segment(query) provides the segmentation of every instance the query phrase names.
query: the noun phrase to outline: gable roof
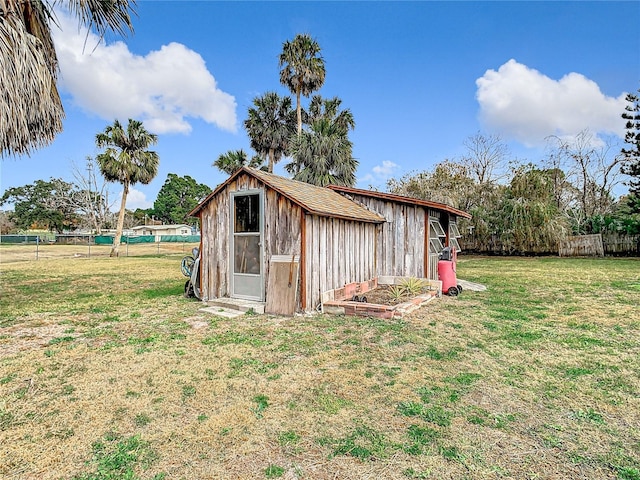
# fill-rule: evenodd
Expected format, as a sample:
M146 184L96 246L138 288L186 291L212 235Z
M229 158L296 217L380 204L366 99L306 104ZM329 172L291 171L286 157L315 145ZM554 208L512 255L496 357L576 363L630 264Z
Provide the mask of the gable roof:
M379 215L352 201L333 190L282 177L277 175L246 167L242 167L221 184L194 209L188 214L195 217L208 202L230 183L242 173L252 176L301 207L307 212L314 215L375 223L382 223L386 220Z
M342 193L358 195L399 203L403 203L409 205L419 205L436 210L445 211L454 215L466 218L472 218L472 215L466 212L442 203L419 199L411 197L388 193L353 188L334 185L331 185L326 188Z

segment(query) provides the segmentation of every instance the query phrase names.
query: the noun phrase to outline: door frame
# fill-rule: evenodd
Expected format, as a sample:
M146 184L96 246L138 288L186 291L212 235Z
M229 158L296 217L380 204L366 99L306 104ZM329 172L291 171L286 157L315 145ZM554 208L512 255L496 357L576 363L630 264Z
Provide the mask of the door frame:
M230 193L229 212L229 261L230 283L230 297L263 302L265 298L265 278L264 258L265 254L264 249L264 189L247 189L233 192ZM256 275L254 274L235 274L235 241L236 237L235 228L235 198L249 195L258 195L259 201L259 211L258 215L259 225L259 238L258 242L259 248L259 259L260 273ZM239 294L235 292L236 275L250 275L254 277L259 275L259 295L254 296ZM239 234L240 238L248 234Z

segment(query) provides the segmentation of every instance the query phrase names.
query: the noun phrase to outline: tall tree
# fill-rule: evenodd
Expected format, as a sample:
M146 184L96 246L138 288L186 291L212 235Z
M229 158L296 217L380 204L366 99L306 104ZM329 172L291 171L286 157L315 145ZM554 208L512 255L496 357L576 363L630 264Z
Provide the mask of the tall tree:
M297 129L299 135L302 130L302 109L300 101L301 95L307 96L321 88L325 80L325 65L324 60L320 54L321 49L318 43L308 34L298 34L293 40L284 42L282 52L279 57L280 75L280 82L290 90L296 97Z
M399 179L390 179L387 183L387 189L392 193L443 203L467 211L477 205L477 184L470 175L467 166L450 160L445 160L436 164L433 171L413 172L405 175Z
M290 97L281 97L275 92L268 92L261 96L253 99L253 106L248 111L248 117L244 124L250 138L250 144L260 157L268 158L268 172L272 173L274 165L280 160L287 149L290 138L295 131L295 118Z
M304 115L304 122L311 126L316 120L326 119L332 122L337 130L342 131L344 135L348 135L349 131L355 129L355 121L352 113L350 109L339 109L343 101L337 97L326 99L319 95L314 95L311 100L308 111Z
M99 148L105 148L105 151L96 157L101 172L107 181L120 183L123 187L123 191L114 240L110 256L118 256L125 215L127 195L131 186L137 183L149 184L158 173L159 158L157 152L147 150L152 145L157 143L157 135L149 133L140 121L129 119L126 131L118 120L96 135L96 143Z
M551 137L551 144L550 157L554 157L550 162L554 168L564 170L566 174L566 180L571 183L574 193L573 198L569 203L568 207L574 209L571 213L574 220L573 229L576 234L593 233L591 223L599 218L612 212L614 201L612 193L614 187L620 183L621 166L623 162L623 157L613 151L611 144L594 138L588 130L584 130L571 139Z
M132 31L131 13L135 13L131 5L135 4L135 0L102 1L70 0L59 2L48 0L0 0L0 64L4 66L0 70L0 148L1 156L28 154L34 149L49 144L58 132L62 132L63 107L56 85L58 69L58 61L51 33L52 27L55 23L53 5L63 3L78 18L80 23L96 31L101 37L110 30L123 34L128 30Z
M284 167L292 175L294 179L319 186L326 186L331 184L347 186L354 186L356 179L355 173L359 162L352 156L352 145L342 127L328 119L322 118L312 123L309 130L305 130L292 138L289 152L292 157L292 161Z
M97 235L101 234L103 226L107 224L112 217L111 208L114 204L110 200L110 193L107 188L107 183L105 179L99 175L99 168L94 158L86 156L86 169L81 168L75 164L72 165L73 175L78 189L75 193L69 200L84 216L84 224L94 230Z
M183 177L177 175L173 173L169 173L167 178L160 190L154 203L153 210L155 217L165 223L174 224L185 223L191 225L197 225L197 219L192 217L188 217L188 213L203 199L211 192L211 188L204 184L200 184L194 179L187 175Z
M622 149L623 161L624 161L623 172L632 178L629 182L630 190L630 199L629 204L633 211L640 214L640 96L636 94L629 94L625 97L628 103L622 116L626 121L625 143L630 147Z
M511 181L495 212L500 220L498 228L502 242L503 250L509 253L542 253L557 252L560 240L568 233L565 218L557 208L554 190L554 178L555 172L539 169L532 164L517 167L514 171Z
M247 166L253 168L258 168L263 164L263 159L258 156L255 156L250 159L247 157L247 153L241 149L239 150L232 150L220 155L213 163L212 166L214 166L224 173L231 175L244 166Z
M462 156L461 160L477 183L482 184L496 181L506 175L506 171L509 152L508 146L502 140L499 135L485 135L478 132L465 140L464 145L466 149L466 154Z
M67 200L72 196L75 186L61 179L52 178L48 181L37 180L32 184L19 187L13 187L6 190L0 200L0 205L11 202L14 206L14 210L9 216L16 227L26 230L33 227L38 227L61 233L66 229L74 229L78 221L78 216L76 211Z

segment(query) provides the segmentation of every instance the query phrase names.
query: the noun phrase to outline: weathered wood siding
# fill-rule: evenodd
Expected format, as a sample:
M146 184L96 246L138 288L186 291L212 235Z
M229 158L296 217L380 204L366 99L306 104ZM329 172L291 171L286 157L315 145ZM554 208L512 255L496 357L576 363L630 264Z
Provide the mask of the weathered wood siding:
M355 201L384 217L386 221L379 230L377 238L377 265L376 276L399 276L426 277L425 266L425 235L427 235L428 222L426 209L422 206L410 205L357 195L348 195Z
M230 197L232 192L253 189L264 189L264 216L263 267L266 291L268 291L269 261L271 255L300 255L301 216L301 208L273 190L265 187L259 180L248 175L240 175L210 200L201 213L202 227L202 299L205 301L230 295L230 261L229 256L231 223L230 218Z
M305 215L305 240L304 267L306 282L306 300L305 310L314 311L321 302L321 294L325 291L342 287L348 283L370 280L376 276L376 245L379 225L371 223L350 221L313 215Z

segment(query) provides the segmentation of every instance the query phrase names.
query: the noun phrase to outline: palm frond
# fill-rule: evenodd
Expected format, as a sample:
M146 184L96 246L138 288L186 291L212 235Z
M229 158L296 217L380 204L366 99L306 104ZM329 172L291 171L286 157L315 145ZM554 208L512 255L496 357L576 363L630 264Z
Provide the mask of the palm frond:
M40 148L49 144L62 129L63 108L56 86L56 61L52 43L45 41L50 37L45 34L48 25L42 16L41 12L34 8L27 8L29 17L26 22L22 16L22 12L18 11L14 2L6 2L2 4L2 20L0 24L0 131L0 148L2 156L28 154L35 148ZM28 30L27 26L45 38L44 42Z
M64 113L62 103L56 86L58 63L50 28L55 22L52 7L55 2L51 0L0 0L0 151L2 156L29 154L32 150L48 145L61 130ZM132 7L134 0L65 0L64 4L77 16L82 24L97 31L102 36L108 29L123 34L132 29L130 13L135 13Z

